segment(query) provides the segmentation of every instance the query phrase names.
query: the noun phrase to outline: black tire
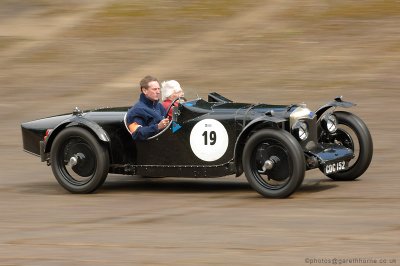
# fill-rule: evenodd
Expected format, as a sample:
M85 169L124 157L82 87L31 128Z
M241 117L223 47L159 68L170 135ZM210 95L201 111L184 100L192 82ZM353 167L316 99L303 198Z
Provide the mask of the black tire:
M246 143L244 148L242 160L243 168L247 179L252 188L264 197L273 198L285 198L290 196L301 184L304 178L306 168L303 150L295 138L286 131L277 129L263 129L253 134ZM274 165L271 170L261 171L265 161L272 158Z
M338 181L350 181L354 180L363 174L368 168L371 162L373 154L373 143L372 138L368 129L364 122L357 116L351 113L342 111L334 112L334 114L337 118L338 124L338 129L336 133L337 137L333 138L333 141L341 142L343 145L351 149L355 152L355 158L350 161L349 168L345 171L327 175L330 179Z
M109 156L107 148L103 145L86 129L78 127L70 127L63 130L57 135L51 148L50 155L52 171L59 184L68 191L72 193L91 193L101 186L104 182L108 174L109 168ZM75 165L70 163L76 161Z

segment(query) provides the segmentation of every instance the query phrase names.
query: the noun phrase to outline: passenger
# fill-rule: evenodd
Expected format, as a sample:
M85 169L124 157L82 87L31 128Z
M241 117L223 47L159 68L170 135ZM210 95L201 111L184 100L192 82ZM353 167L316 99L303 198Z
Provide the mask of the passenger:
M175 99L180 98L180 100L175 102L173 106L178 106L179 102L183 100L184 93L179 83L175 80L171 80L167 81L162 82L162 94L163 100L162 104L167 111L170 106ZM172 118L172 106L169 110L168 115L169 120L173 119Z
M135 105L128 110L126 121L130 132L134 140L144 140L156 134L166 127L169 123L168 118L165 118L167 112L159 101L160 95L160 84L156 77L146 76L140 82L140 86L141 92L139 100Z

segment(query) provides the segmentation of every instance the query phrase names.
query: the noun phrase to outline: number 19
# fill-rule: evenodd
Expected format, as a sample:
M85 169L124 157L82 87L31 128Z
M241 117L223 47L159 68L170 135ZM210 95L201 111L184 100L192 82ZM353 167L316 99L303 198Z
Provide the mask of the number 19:
M214 131L210 131L209 134L210 145L214 145L216 142L216 132ZM208 145L207 131L204 131L202 135L203 137L204 135L204 145Z

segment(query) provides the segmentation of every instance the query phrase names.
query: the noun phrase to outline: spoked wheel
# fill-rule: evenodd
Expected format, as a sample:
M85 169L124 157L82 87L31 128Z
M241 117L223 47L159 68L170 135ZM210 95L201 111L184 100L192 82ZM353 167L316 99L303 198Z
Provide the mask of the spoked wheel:
M369 130L363 121L358 117L350 113L341 111L333 113L337 117L338 123L338 130L333 134L328 136L328 141L332 143L340 144L354 151L354 158L349 163L349 168L345 171L328 175L329 178L339 181L349 181L354 180L363 174L368 168L372 159L373 153L373 142Z
M245 145L242 159L243 167L246 177L252 188L265 197L274 198L284 198L290 196L301 184L304 178L305 172L305 164L303 151L295 138L287 132L283 130L271 129L265 129L259 131L252 135Z
M90 132L82 128L75 127L71 127L63 130L56 138L51 148L50 156L51 160L52 170L59 184L72 193L91 193L103 184L107 176L109 168L109 157L107 149L102 145L98 141Z

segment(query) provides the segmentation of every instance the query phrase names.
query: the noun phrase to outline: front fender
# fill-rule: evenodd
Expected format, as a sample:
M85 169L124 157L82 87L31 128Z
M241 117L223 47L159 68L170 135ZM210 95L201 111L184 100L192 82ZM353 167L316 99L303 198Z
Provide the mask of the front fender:
M86 128L91 131L94 135L96 135L99 140L104 142L109 143L110 139L108 135L104 129L96 123L81 116L74 116L62 122L53 129L47 138L45 143L43 144L45 145L44 150L46 153L50 152L50 149L55 138L58 134L60 132L65 128L67 127L78 126Z
M355 106L356 106L356 104L351 102L344 101L342 100L343 96L338 96L340 97L337 97L332 101L324 105L317 109L316 114L318 120L328 109L333 108L339 107L348 108Z

